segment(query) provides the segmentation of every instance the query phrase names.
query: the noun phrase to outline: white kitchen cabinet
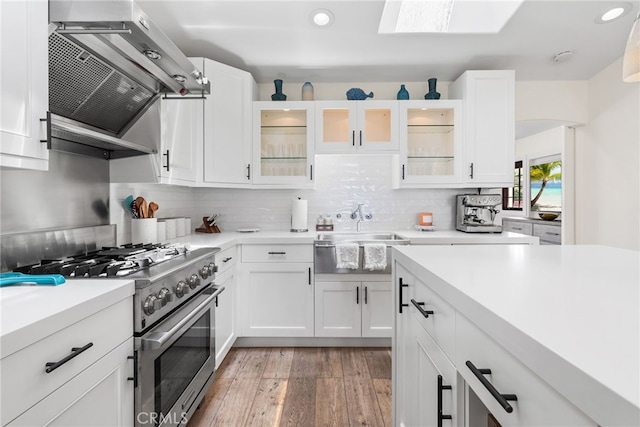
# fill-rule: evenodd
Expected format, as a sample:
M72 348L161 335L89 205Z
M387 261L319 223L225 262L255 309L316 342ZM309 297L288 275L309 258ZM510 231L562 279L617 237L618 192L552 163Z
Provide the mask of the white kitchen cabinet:
M312 337L314 333L314 296L313 245L285 244L264 244L262 245L241 245L242 261L240 265L241 306L240 321L243 337Z
M1 424L24 425L45 425L48 421L55 425L133 425L133 382L127 379L133 376L133 326L132 297L128 297L86 318L71 319L68 326L0 360L0 368L2 372L1 415Z
M315 101L315 110L316 132L315 139L316 153L321 154L352 153L359 152L398 152L398 102L394 100L366 100L364 101Z
M31 1L0 1L0 20L1 24L0 35L3 64L0 76L0 111L0 166L41 170L48 170L49 153L46 142L47 137L46 122L48 106L48 2L43 0Z
M413 400L411 386L409 379L415 373L410 370L417 364L411 360L415 357L412 350L411 321L409 306L409 302L414 293L416 283L412 275L401 265L396 262L396 266L393 285L395 289L393 293L394 331L392 338L392 392L393 404L392 411L393 425L402 427L410 425Z
M365 282L353 281L316 281L315 286L315 337L392 337L393 320L391 294L391 287L389 281L381 282L369 281Z
M252 183L260 186L267 185L272 185L279 188L313 188L314 178L314 103L302 101L280 102L254 101L253 124L254 124L253 141Z
M396 173L399 177L397 187L413 188L440 187L462 183L462 160L464 125L463 126L462 100L427 100L425 101L407 101L399 102L399 133L400 149L398 169Z
M471 70L465 72L449 86L449 98L454 99L462 99L464 104L464 148L463 183L473 187L507 187L513 185L513 169L515 154L515 72L511 70L501 70L481 71Z
M237 320L238 288L236 281L237 276L236 271L236 254L237 248L234 246L216 254L214 262L218 268L214 282L215 286L226 288L216 299L215 304L215 329L216 369L218 368L235 342L238 335Z
M210 79L211 93L205 96L204 107L203 185L221 187L249 187L251 182L252 114L252 106L257 94L257 84L250 73L206 58L191 58L191 61Z
M8 426L58 426L62 427L75 426L81 427L104 426L134 426L134 408L133 381L129 380L133 371L133 361L128 358L132 355L133 343L133 337L129 339L100 359L95 363L12 421Z
M136 142L152 140L159 141L159 153L113 160L109 162L111 182L147 182L188 186L196 186L202 179L202 151L204 134L203 123L204 100L200 98L180 98L172 97L158 99L149 109L124 135L123 139Z

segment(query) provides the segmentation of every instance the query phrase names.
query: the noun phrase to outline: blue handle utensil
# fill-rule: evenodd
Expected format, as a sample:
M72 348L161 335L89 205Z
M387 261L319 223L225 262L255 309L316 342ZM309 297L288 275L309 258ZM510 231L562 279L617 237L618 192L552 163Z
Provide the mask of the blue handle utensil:
M14 272L9 272L7 273L0 273L0 287L24 284L51 285L55 286L63 284L66 280L63 276L58 274L38 275L32 275Z

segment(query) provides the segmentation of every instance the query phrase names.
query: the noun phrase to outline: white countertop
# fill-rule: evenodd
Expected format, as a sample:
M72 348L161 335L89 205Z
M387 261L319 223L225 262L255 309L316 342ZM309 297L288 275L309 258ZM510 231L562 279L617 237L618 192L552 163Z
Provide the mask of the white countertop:
M228 232L208 234L204 233L195 233L171 240L173 242L188 243L194 248L207 246L212 247L219 247L224 250L236 244L297 244L312 244L318 233L330 233L327 232L310 231L302 233L297 233L286 231L262 231L250 233ZM419 245L434 244L538 244L539 238L510 232L496 233L466 233L455 230L441 230L431 231L403 230L390 231L386 230L365 230L360 233L381 233L388 232L397 234L410 240L411 244ZM338 230L337 234L342 233Z
M640 252L600 246L474 246L440 246L439 247L417 246L396 247L394 255L410 272L423 280L435 291L588 415L603 426L635 419L640 423Z
M68 326L134 294L134 284L133 280L117 279L92 280L78 279L69 279L63 284L56 286L9 286L0 288L0 358L3 358Z

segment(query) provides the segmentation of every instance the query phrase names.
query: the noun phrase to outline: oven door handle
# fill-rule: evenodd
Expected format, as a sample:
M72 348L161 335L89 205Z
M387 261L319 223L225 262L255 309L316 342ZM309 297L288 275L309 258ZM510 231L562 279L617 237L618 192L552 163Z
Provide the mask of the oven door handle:
M199 305L190 313L181 320L174 326L165 332L150 333L148 337L141 339L143 350L150 350L159 349L186 325L196 317L221 293L226 289L223 285L215 290L209 297Z

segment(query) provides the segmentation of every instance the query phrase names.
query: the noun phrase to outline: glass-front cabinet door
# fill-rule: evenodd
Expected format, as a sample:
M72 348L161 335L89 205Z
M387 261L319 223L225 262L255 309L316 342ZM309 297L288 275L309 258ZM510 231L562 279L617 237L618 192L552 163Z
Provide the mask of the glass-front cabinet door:
M409 101L399 102L400 116L400 187L408 184L453 184L461 182L462 129L462 105L460 100L428 100L424 101Z
M317 127L316 132L316 153L390 152L398 149L398 102L394 100L382 101L364 100L366 101L316 101L315 106Z
M314 131L313 102L293 101L288 102L274 101L256 101L254 105L254 140L252 180L254 184L291 184L297 188L312 187L314 177L313 164L314 156L313 137Z

